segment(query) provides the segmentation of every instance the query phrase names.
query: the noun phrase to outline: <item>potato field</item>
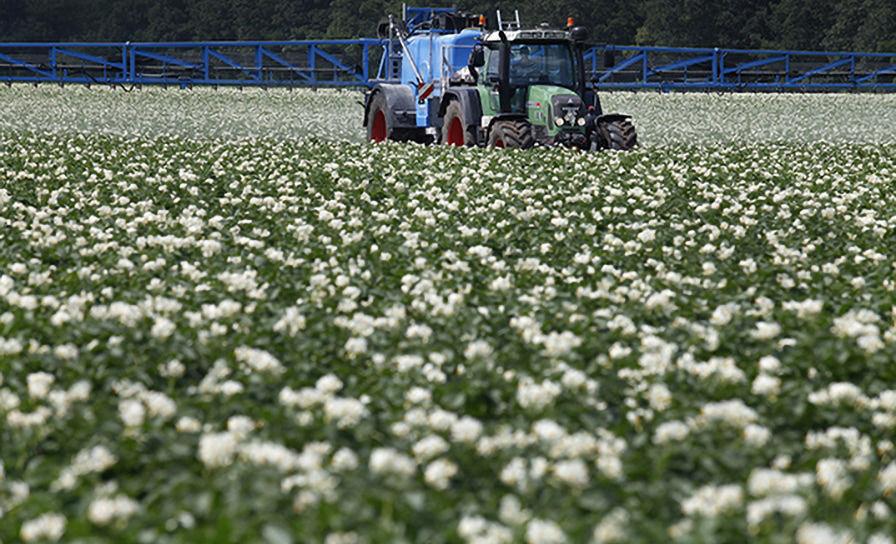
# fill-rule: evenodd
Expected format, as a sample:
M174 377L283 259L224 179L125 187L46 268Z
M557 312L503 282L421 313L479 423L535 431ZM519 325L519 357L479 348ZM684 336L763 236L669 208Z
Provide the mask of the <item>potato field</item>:
M0 89L0 542L357 544L396 543L702 543L894 544L896 516L896 95L604 94L608 108L633 115L642 145L631 153L585 153L561 149L503 150L363 142L361 93L342 91L133 90L14 86Z

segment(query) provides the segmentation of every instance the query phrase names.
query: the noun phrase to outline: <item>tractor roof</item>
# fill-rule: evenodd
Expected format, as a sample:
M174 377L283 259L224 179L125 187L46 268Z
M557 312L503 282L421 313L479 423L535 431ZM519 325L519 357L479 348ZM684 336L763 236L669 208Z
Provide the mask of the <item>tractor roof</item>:
M571 38L567 31L538 28L539 29L509 30L504 32L508 41L512 42L517 41L567 41ZM484 37L483 41L487 43L500 42L499 32L495 31L489 33Z

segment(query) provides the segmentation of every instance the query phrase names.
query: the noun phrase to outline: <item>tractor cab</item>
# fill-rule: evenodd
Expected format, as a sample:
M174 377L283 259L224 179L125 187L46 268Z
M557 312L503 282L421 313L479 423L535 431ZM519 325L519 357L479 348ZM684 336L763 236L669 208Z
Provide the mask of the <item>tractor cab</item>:
M526 120L532 125L534 141L541 144L564 143L585 146L583 128L587 121L588 110L579 91L584 88L582 60L568 32L541 28L536 30L501 31L489 33L482 42L482 54L471 54L471 64L482 64L477 80L484 109L493 118ZM596 102L591 106L600 107Z
M551 84L572 89L576 86L573 56L567 43L533 42L514 42L508 47L509 63L509 84L517 89L539 84ZM487 82L497 84L500 78L499 72L501 49L497 43L488 43L486 78Z

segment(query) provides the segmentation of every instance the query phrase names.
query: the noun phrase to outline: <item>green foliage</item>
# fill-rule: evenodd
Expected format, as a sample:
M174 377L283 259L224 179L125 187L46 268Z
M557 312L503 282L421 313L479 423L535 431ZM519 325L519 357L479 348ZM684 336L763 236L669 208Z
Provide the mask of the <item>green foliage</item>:
M589 3L581 0L522 0L502 7L518 9L527 24L546 22L560 26L568 15L592 29L592 39L597 43L679 45L683 46L756 47L896 51L896 3L886 0L724 0L717 2L694 0L597 0ZM0 0L0 41L143 40L288 39L374 36L377 22L389 13L400 14L401 2L394 0L308 0L300 2L281 0ZM464 9L493 15L498 2L472 0L458 4ZM441 0L429 0L418 5L448 6L459 3Z

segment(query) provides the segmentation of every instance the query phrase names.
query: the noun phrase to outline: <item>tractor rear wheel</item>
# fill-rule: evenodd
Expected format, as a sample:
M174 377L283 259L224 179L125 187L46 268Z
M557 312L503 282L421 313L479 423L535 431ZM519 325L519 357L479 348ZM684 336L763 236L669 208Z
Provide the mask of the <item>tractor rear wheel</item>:
M534 133L531 125L528 121L522 120L498 120L492 126L489 136L489 147L527 149L533 147L535 143Z
M606 122L600 122L598 126L598 130L602 140L603 147L607 149L625 151L630 150L637 146L637 136L635 128L629 119L620 119Z
M383 142L387 140L397 140L397 132L391 125L391 119L385 97L381 92L377 92L370 100L366 122L368 140L372 142Z
M443 124L441 132L441 143L447 145L463 147L467 147L475 145L475 141L473 135L469 129L469 124L465 118L463 110L459 102L455 100L448 104L443 120Z

